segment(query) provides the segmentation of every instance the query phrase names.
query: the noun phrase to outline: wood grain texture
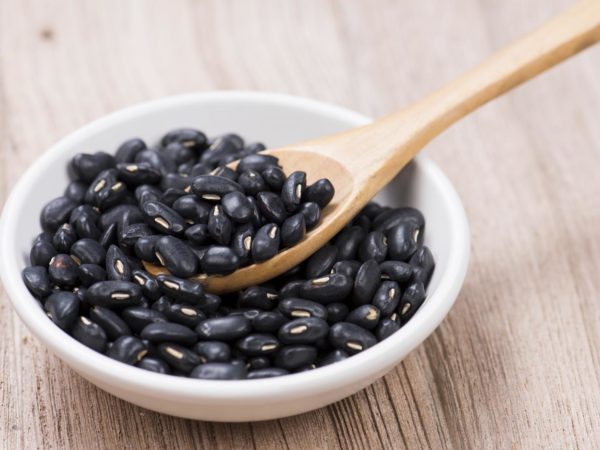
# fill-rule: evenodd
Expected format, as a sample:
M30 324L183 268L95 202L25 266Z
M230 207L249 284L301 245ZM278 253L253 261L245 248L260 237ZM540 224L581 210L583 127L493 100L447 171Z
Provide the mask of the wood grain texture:
M113 398L74 374L30 335L11 310L0 287L0 449L158 448L333 448L594 448L600 440L600 243L598 227L600 220L600 126L600 48L588 51L478 111L430 144L427 151L450 176L464 201L472 228L472 260L466 283L453 310L436 332L389 375L352 397L317 411L277 421L236 425L195 422L156 414ZM373 115L383 115L419 98L568 6L569 0L527 0L503 3L489 0L349 2L310 0L300 2L246 1L68 1L0 0L0 203L29 164L60 137L96 117L135 102L188 91L235 88L280 91L329 101Z

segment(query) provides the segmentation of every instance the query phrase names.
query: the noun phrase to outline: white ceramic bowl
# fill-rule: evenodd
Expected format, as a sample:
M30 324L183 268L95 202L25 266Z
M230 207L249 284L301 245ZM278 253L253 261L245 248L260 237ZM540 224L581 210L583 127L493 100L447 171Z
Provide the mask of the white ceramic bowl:
M271 146L278 146L332 133L369 122L368 118L355 112L310 100L277 94L242 92L213 92L172 97L128 108L98 120L72 133L50 149L30 168L15 187L5 206L0 224L0 275L15 310L33 334L78 373L102 389L120 398L149 409L181 417L217 421L253 421L289 416L321 407L353 394L385 374L435 330L451 308L465 277L469 255L469 232L465 213L460 200L449 181L435 164L421 155L378 195L378 200L392 206L410 205L420 209L426 218L426 244L431 248L437 264L428 292L428 298L412 319L394 335L373 347L344 361L312 371L270 379L235 381L196 380L158 374L121 364L87 348L63 332L48 319L22 282L21 271L26 266L32 238L40 231L39 214L44 204L62 193L67 184L66 165L75 153L101 150L114 151L118 144L130 137L140 137L152 143L170 129L185 126L197 127L211 135L234 131L251 140L260 140Z

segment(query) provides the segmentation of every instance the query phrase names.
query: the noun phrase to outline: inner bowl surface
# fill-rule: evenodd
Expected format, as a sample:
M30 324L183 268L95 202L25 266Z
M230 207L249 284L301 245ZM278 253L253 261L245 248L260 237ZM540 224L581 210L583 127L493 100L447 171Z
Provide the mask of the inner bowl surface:
M0 276L15 310L33 334L82 376L106 391L130 402L156 411L188 418L218 421L243 421L262 420L288 416L321 407L355 393L383 375L397 364L438 326L452 306L465 277L469 254L469 231L464 209L453 187L438 167L426 157L420 155L376 197L378 201L391 206L414 206L422 211L426 219L425 244L431 248L437 265L428 290L428 298L412 319L395 334L370 349L341 362L312 371L270 379L233 381L196 380L152 373L114 361L84 346L63 332L49 320L22 283L21 272L26 266L32 240L40 232L39 213L48 201L62 194L68 182L66 166L75 153L103 150L113 153L121 142L132 137L140 137L150 144L170 129L188 126L201 129L210 136L232 131L240 134L248 141L263 141L268 147L277 147L333 133L367 123L370 119L352 111L310 100L277 94L230 91L192 94L162 99L125 109L98 120L74 132L48 150L25 174L13 190L5 206L0 223Z

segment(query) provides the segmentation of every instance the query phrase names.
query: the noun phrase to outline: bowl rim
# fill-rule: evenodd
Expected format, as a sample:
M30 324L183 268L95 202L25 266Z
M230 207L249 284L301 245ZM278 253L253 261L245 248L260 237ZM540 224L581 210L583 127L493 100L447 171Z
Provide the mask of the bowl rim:
M21 319L32 333L64 361L82 374L118 383L121 390L142 393L150 397L169 395L181 401L193 402L201 397L205 402L241 404L251 400L286 399L303 397L309 390L312 395L338 389L342 386L359 382L382 372L391 365L395 365L434 331L450 310L463 283L468 265L470 245L469 227L465 211L458 195L449 180L433 161L421 154L414 161L438 187L449 212L450 245L448 267L441 277L436 290L428 294L427 300L409 322L393 335L361 353L337 363L314 370L274 378L251 380L201 380L154 373L115 361L81 344L49 321L23 283L21 274L16 263L21 256L5 250L13 248L12 242L19 229L15 213L26 200L25 194L52 161L75 143L124 120L158 110L202 102L236 103L242 101L303 109L308 112L323 114L358 126L372 121L369 117L342 107L315 100L280 93L245 91L210 91L171 96L127 107L90 122L66 136L44 153L26 170L12 190L4 206L0 222L0 269L0 276L12 305Z

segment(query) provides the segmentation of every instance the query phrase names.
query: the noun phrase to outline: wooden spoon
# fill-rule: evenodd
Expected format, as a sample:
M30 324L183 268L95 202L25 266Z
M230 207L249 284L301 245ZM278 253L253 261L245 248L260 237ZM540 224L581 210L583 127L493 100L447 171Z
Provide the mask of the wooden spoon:
M325 177L330 179L336 190L333 200L324 210L321 223L297 245L280 253L268 261L244 267L227 276L208 276L200 274L192 278L203 283L209 292L226 293L264 282L296 266L333 238L427 143L455 122L480 106L493 99L600 40L600 0L586 0L578 3L524 38L496 53L486 61L434 93L406 108L365 126L315 140L264 152L277 156L286 173L301 169L307 173L309 183ZM151 274L168 273L164 268L144 263Z

